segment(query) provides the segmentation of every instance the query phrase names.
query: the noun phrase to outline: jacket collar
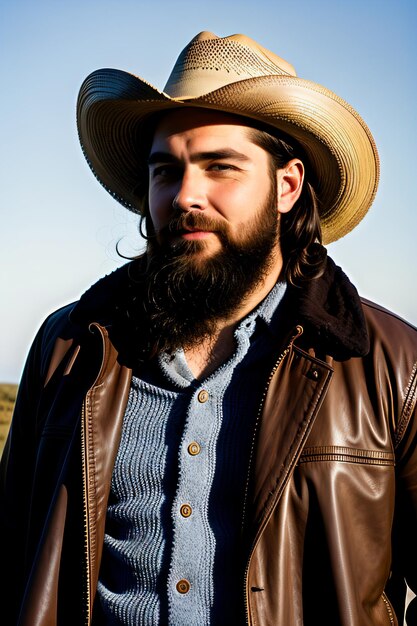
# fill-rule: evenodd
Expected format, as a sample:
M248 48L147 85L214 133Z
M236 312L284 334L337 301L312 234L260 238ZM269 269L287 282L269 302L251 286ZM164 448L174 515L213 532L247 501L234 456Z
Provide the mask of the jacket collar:
M345 360L352 357L364 357L369 351L370 346L366 322L360 298L356 289L341 268L326 254L326 261L323 273L319 278L308 281L302 288L290 287L287 291L287 297L285 301L285 309L282 314L288 324L292 320L304 327L304 341L312 345L323 354L327 354L338 360Z
M321 251L325 259L324 271L320 277L306 281L301 288L288 285L280 310L279 318L282 330L289 332L298 324L304 327L304 342L313 345L316 350L329 355L338 360L344 360L353 357L365 356L369 350L369 339L361 302L356 289L342 270L331 260L323 247ZM117 269L97 282L85 292L70 314L72 322L85 327L92 322L97 322L110 329L117 324L126 294L137 286L134 277L144 266L144 256ZM120 337L123 333L117 332L115 336Z

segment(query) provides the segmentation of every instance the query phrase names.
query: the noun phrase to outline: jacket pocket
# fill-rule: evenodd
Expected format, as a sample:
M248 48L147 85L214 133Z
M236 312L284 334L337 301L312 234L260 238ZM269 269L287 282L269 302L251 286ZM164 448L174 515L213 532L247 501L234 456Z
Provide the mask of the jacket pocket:
M300 456L299 463L326 461L335 461L351 463L391 466L395 465L395 458L394 453L385 451L362 449L340 446L321 446L305 448Z

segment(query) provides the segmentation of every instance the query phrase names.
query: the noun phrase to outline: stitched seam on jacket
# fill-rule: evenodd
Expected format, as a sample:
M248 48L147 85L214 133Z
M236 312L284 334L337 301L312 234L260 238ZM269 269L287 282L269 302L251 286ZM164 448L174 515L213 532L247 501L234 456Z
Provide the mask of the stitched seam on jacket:
M417 363L415 363L411 374L409 383L406 390L404 404L398 423L398 425L395 436L395 447L398 447L401 441L407 427L416 402L417 382Z
M393 453L384 451L352 448L340 446L322 446L318 447L305 448L298 462L302 463L320 461L337 461L364 464L382 465L393 466L395 463L395 458Z
M395 622L392 608L390 603L386 595L383 591L382 598L390 620L390 624L393 626L395 625Z
M96 552L96 534L97 504L96 466L95 468L96 459L94 453L94 448L93 409L97 388L91 389L90 401L88 404L87 418L88 422L87 429L87 438L88 464L87 481L89 493L90 495L93 490L93 496L88 498L89 518L90 550L90 574L91 576L93 565L93 556Z

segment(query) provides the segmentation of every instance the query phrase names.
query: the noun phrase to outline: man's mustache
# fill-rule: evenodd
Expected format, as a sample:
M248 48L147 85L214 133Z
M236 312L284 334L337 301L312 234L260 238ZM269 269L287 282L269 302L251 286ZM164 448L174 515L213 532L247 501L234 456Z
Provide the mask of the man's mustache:
M225 223L221 220L219 220L206 216L203 212L195 211L189 212L182 212L174 216L169 223L160 229L159 234L161 238L166 239L173 235L182 233L185 231L200 230L220 233L225 233L227 229Z

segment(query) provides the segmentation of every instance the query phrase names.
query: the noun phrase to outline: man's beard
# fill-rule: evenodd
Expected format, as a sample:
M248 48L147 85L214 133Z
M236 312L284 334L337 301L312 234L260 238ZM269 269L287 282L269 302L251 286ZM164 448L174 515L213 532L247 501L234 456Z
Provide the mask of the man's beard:
M147 264L145 272L138 280L143 295L132 299L128 306L127 314L130 322L136 322L141 345L135 347L150 358L164 351L173 352L180 348L190 348L213 335L220 321L230 318L246 299L263 281L270 270L278 247L277 191L274 185L263 207L256 211L253 220L243 227L238 240L233 240L228 233L227 223L207 218L203 212L182 212L174 216L169 225L161 230L157 240L154 235L149 238L146 257ZM205 242L201 240L187 241L179 237L186 228L216 232L221 245L220 251L205 257Z

